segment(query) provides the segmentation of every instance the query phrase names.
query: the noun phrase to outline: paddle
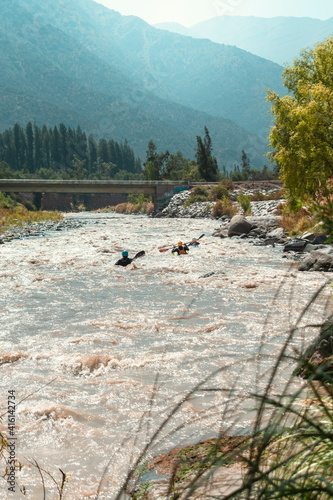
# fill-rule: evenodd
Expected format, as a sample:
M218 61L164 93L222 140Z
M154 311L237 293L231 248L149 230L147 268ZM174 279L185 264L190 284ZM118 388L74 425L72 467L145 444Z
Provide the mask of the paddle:
M170 247L159 249L160 252L166 252L173 248L176 245L172 245L174 246ZM194 239L190 242L184 244L189 245L192 243L197 241L202 238L205 234L202 234L199 238L195 239Z
M139 252L134 256L132 260L134 260L140 257L143 257L145 255L145 251L141 251Z
M217 274L219 275L222 274L226 274L226 273L222 271L218 271L216 272L212 272L206 273L206 274L199 277L199 279L203 278L207 278Z
M204 275L199 277L199 279L204 278L210 277L211 276L215 274L215 272L212 272L208 273Z

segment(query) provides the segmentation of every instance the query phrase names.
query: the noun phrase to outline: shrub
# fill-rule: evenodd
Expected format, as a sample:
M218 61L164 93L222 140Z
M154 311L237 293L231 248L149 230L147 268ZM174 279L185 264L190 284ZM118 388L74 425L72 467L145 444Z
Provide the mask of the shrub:
M0 208L9 209L9 208L13 208L15 204L13 200L9 196L5 195L5 193L0 192Z
M296 236L303 232L311 229L315 224L315 217L311 214L307 208L296 203L295 200L291 200L286 203L282 205L281 214L282 214L282 218L280 222L280 226L288 233L293 236Z
M218 185L216 186L215 186L210 190L208 199L212 201L220 200L224 198L224 197L228 197L229 193L229 191L227 187L226 186Z
M267 196L263 193L259 191L257 191L252 195L250 195L251 202L252 201L262 201L267 200Z
M231 179L223 179L220 183L221 186L226 188L229 192L230 191L234 190L234 185Z
M209 192L208 194L208 190L200 186L196 186L198 187L195 187L191 194L192 197L192 195L197 196L202 196L206 198L207 200Z
M224 216L229 216L231 217L237 214L237 208L233 205L231 200L226 197L225 196L222 200L218 200L215 204L212 211L212 217L217 218Z
M154 204L150 201L151 202L144 203L143 206L144 213L146 213L148 215L154 212Z
M285 189L280 189L282 190L275 191L271 193L266 195L260 191L256 191L253 195L250 196L252 202L253 201L258 201L275 200L284 199L286 196Z
M247 214L251 213L251 206L250 208L251 199L249 195L244 195L242 191L240 191L239 196L238 194L237 200L240 205L246 214Z
M127 203L126 206L125 213L130 214L135 212L135 205L131 203Z
M37 210L35 206L28 200L26 200L23 204L27 209L27 210L31 211L35 211Z
M118 213L125 213L127 205L127 203L123 203L116 205L114 208L115 212Z

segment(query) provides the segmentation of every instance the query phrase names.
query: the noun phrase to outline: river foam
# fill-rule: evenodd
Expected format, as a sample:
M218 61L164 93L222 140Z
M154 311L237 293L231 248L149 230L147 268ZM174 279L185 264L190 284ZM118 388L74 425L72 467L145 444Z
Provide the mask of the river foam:
M156 428L184 396L207 377L206 382L186 400L164 431L164 437L153 447L156 451L219 432L221 427L244 433L251 426L253 401L247 395L264 388L276 358L291 327L312 296L327 279L324 273L301 273L282 257L282 247L256 247L241 239L219 239L211 236L220 223L214 220L184 219L153 219L141 216L84 213L65 216L85 220L86 225L67 231L48 232L45 237L11 241L0 247L0 310L2 327L0 344L1 396L1 411L5 413L7 390L16 390L17 401L24 400L17 407L18 457L24 463L27 457L33 457L44 468L57 475L60 467L71 477L66 486L68 498L94 498L105 467L112 458L100 498L111 500L130 463ZM306 325L319 323L325 314L331 292L328 287L309 310L290 344L289 352L300 349L316 335L317 329ZM19 481L26 486L31 499L41 499L40 476L33 466L18 473ZM203 235L200 246L190 249L189 255L174 257L171 252L161 253L160 248ZM283 363L271 391L279 392L289 378L294 363L290 360ZM132 256L143 249L147 254L126 268L113 266L124 248ZM1 429L7 435L4 420Z

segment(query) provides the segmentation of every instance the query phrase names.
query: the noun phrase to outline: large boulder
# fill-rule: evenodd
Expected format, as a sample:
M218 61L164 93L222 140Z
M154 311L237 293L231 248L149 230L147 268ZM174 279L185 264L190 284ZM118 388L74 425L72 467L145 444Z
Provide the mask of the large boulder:
M244 216L240 215L236 215L231 219L230 224L228 230L228 236L230 237L235 236L239 236L244 234L248 234L251 230L252 228L252 224L251 224L246 220Z
M303 252L303 251L308 243L308 241L306 240L299 239L295 239L290 241L284 246L284 252L292 251L295 252Z
M297 367L294 372L294 375L297 375L303 378L307 378L311 377L315 379L325 380L329 379L331 382L333 375L333 315L330 315L322 326L319 335L307 349L299 362Z
M317 250L311 252L304 260L299 267L299 271L326 271L333 272L333 254L329 253L325 253L324 251Z

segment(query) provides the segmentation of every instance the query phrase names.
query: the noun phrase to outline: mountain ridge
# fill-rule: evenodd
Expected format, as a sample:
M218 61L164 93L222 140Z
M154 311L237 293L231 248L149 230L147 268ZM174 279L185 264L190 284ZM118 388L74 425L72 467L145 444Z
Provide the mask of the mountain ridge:
M333 17L323 20L307 17L280 16L269 18L262 18L255 16L218 16L196 24L188 28L182 26L180 27L175 23L160 23L153 25L158 28L201 39L209 39L215 43L230 44L281 65L285 63L291 63L293 59L299 55L300 50L313 45L327 38L333 31Z
M144 157L147 143L151 138L156 142L158 149L168 149L175 154L179 150L193 159L197 135L202 134L205 125L210 130L216 155L220 163L231 167L239 160L242 149L246 150L255 166L262 167L267 146L264 134L260 137L233 122L229 117L223 117L192 108L191 104L175 94L179 91L178 72L177 64L171 65L169 61L176 43L181 53L180 62L185 61L190 54L190 63L197 66L189 72L188 81L199 95L204 89L204 83L200 79L193 85L191 78L196 75L198 64L195 59L197 54L206 53L209 60L211 53L223 54L217 44L197 42L193 46L178 35L167 37L134 16L124 17L89 0L78 0L69 4L37 0L18 0L14 10L12 5L5 3L1 10L0 50L0 60L2 71L0 75L1 107L0 127L4 129L13 126L16 120L23 125L32 120L52 126L62 121L71 126L79 125L88 132L120 141L126 138L139 156ZM241 59L247 57L243 51L234 52L227 47L223 53L233 54L239 64L249 63ZM215 102L223 88L216 83L207 99ZM165 40L170 41L166 54L167 62L158 59ZM141 40L140 58L133 67L137 52L131 53L132 46ZM254 80L252 95L247 95L247 103L253 98L257 99L255 85L260 85L260 79ZM251 56L250 60L261 65L265 74L266 65L258 58ZM103 41L103 35L112 29L112 36ZM96 27L97 20L105 28L99 32ZM177 84L168 87L171 76ZM201 108L205 109L209 107L203 98ZM221 66L225 63L226 57L218 59ZM75 9L81 6L85 9L83 14ZM115 46L110 48L111 39L115 39ZM153 68L155 59L160 67ZM246 110L240 108L239 113L244 115ZM267 130L267 121L263 126L263 130ZM237 80L239 71L232 78ZM225 99L230 96L225 90ZM170 77L170 66L174 72ZM161 95L156 94L157 86Z

